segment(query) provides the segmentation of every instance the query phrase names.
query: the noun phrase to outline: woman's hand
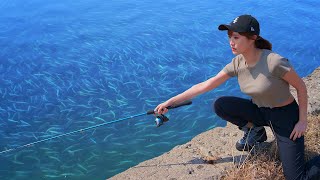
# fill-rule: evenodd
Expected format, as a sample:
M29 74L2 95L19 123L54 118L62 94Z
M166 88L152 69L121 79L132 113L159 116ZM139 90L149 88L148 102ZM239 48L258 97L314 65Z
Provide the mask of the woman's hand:
M299 138L304 135L305 132L307 128L307 120L303 120L305 121L298 121L295 126L290 136L290 140L291 138L294 142L297 138Z
M167 107L171 105L167 100L166 102L164 102L158 105L154 110L155 113L160 114L164 114L168 112L168 111Z

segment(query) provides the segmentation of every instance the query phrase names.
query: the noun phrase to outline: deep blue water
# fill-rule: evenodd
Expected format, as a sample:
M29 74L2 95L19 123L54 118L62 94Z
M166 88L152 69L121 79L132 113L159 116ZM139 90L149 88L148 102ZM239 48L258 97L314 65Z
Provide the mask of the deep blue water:
M111 1L93 0L89 1L53 0L42 1L38 0L21 1L17 0L1 0L0 6L0 151L53 136L121 118L145 112L171 97L180 93L194 85L213 76L223 68L233 57L229 47L226 33L216 30L219 24L229 22L238 15L251 14L259 20L261 28L261 35L272 42L274 51L288 58L300 76L306 76L320 65L320 23L319 3L315 0L299 1L284 0L280 2L266 1L245 2L233 1L176 1L172 0L156 1ZM240 91L236 80L232 79L215 90L194 98L192 105L170 111L167 115L171 120L159 128L154 127L154 116L142 116L45 142L19 150L0 155L0 179L106 179L143 161L162 154L177 145L185 143L198 134L218 126L225 126L225 122L220 119L212 112L211 103L221 95L233 95L245 97Z

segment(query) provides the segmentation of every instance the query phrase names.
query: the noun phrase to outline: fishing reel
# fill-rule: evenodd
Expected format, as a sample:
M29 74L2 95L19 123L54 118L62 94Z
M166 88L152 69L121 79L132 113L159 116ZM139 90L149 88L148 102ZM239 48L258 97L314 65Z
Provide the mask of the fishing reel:
M156 115L156 119L155 120L156 126L159 127L165 123L165 122L169 121L169 117L168 119L165 115L161 114L157 114L159 115ZM188 100L174 105L172 106L168 106L167 109L172 109L183 106L192 104L192 101ZM154 110L153 109L146 112L148 113L145 114L149 115L153 114L154 115L156 114Z
M165 122L169 121L169 118L162 114L158 115L157 114L155 121L157 127L159 127L165 123Z

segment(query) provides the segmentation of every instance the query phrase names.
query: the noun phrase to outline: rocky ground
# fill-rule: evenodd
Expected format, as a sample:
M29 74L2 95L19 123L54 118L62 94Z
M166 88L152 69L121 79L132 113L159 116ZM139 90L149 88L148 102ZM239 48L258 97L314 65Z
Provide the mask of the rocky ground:
M200 134L195 137L189 142L185 144L177 146L168 152L162 155L143 162L109 179L117 180L132 179L166 179L170 180L187 179L219 179L225 172L229 168L235 164L238 164L245 160L247 153L237 151L234 146L237 140L241 138L243 134L236 126L228 123L226 127L219 127ZM309 102L308 113L313 114L320 114L320 66L310 75L304 78L303 78L308 90ZM261 146L268 144L274 139L270 128L266 128L267 130L268 138L267 142L261 144ZM296 95L292 87L292 92L296 98Z

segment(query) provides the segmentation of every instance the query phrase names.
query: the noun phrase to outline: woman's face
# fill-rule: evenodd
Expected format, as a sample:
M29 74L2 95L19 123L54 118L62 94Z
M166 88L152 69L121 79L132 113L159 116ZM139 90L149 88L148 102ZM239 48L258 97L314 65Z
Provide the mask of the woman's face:
M228 31L229 43L231 47L232 53L236 55L245 53L248 49L253 48L254 48L254 41L253 39L249 39L245 36L243 36L236 32L230 31Z

